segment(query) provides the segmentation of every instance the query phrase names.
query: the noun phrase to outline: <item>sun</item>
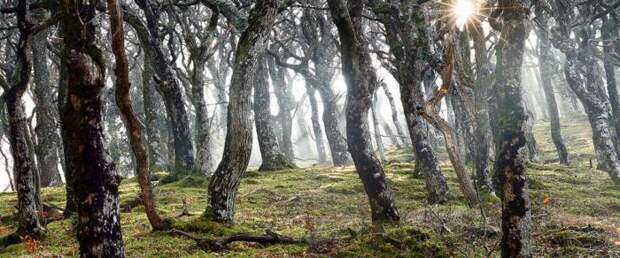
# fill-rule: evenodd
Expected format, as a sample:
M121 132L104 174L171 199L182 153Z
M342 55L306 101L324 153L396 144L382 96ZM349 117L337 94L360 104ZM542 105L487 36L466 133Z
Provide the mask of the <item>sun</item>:
M463 27L476 13L476 7L474 1L476 0L456 0L456 1L452 6L452 14L456 19L456 25L459 27Z

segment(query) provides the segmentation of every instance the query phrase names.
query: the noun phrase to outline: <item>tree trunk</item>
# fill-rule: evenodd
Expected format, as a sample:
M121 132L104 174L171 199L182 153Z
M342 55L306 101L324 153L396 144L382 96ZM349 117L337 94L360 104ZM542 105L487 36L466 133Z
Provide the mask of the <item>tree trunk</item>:
M268 58L269 70L270 75L279 108L279 112L277 118L280 124L281 129L280 146L287 159L290 161L294 161L295 157L292 140L292 136L293 120L290 112L296 108L293 105L293 99L288 85L286 84L284 76L285 71L284 68L278 68L272 58ZM325 162L324 156L320 163Z
M395 100L392 94L388 88L387 84L381 82L381 86L387 98L392 112L391 116L393 122L396 129L397 135L400 141L393 143L399 148L406 146L411 146L411 141L407 137L405 133L402 128L401 124L398 118L399 112L396 106Z
M204 214L216 221L230 223L234 222L235 198L241 178L245 173L248 165L252 147L252 120L250 114L252 108L251 104L252 88L255 82L254 77L259 59L264 54L269 34L273 26L277 10L277 0L258 0L250 13L250 25L242 34L237 47L232 78L229 91L228 122L223 158L213 175L209 185L209 204Z
M386 180L385 174L379 161L372 153L368 123L368 112L372 103L372 96L377 87L378 83L369 52L368 42L363 33L362 16L364 5L361 1L348 2L343 0L327 0L334 23L338 29L341 47L342 65L343 74L348 87L347 95L346 118L347 143L357 171L363 183L370 205L373 223L397 222L401 219L393 199L393 192Z
M30 78L30 74L32 66L32 57L29 52L31 48L33 27L29 18L28 9L29 1L25 0L20 0L17 4L17 26L19 30L19 39L16 51L16 62L11 81L13 82L9 89L4 93L4 99L6 103L8 119L9 131L8 137L13 158L13 169L17 193L17 236L22 237L29 236L37 240L45 235L45 229L40 222L39 211L40 210L35 182L36 172L34 168L35 162L32 158L31 153L33 149L29 148L28 141L28 128L25 108L22 97L27 89Z
M381 123L378 118L377 114L378 104L377 105L378 100L376 92L375 91L371 107L371 113L373 121L373 126L374 130L376 147L382 161L386 161L385 150L385 149L382 138L380 125Z
M163 50L160 35L158 11L154 9L151 2L143 0L134 0L143 11L147 22L147 27L149 34L148 43L143 47L150 48L153 54L152 65L158 77L157 86L159 91L162 95L170 123L174 140L175 168L175 173L190 170L194 168L194 164L193 145L191 137L191 132L189 124L189 120L181 90Z
M142 91L147 141L149 164L150 167L158 166L162 166L166 163L164 143L161 135L160 130L161 100L156 91L155 81L153 80L154 72L152 65L152 61L148 60L150 55L145 52L149 51L145 48L142 77Z
M192 103L195 109L195 134L196 156L196 166L204 174L209 175L213 167L213 163L211 149L211 131L210 133L211 124L208 116L208 112L205 97L205 83L203 71L205 70L205 65L201 62L194 61L195 68L191 78L192 92Z
M421 6L413 3L403 3L396 7L390 7L383 1L371 0L372 9L379 18L385 27L386 35L386 41L390 48L390 53L397 59L394 63L397 70L397 79L400 85L400 96L416 159L416 171L421 171L424 175L428 196L429 203L441 203L447 200L448 186L439 166L439 162L433 151L423 118L416 113L418 107L422 107L424 103L423 82L425 71L430 68L427 64L428 60L418 60L422 56L431 56L429 31L428 10ZM401 15L404 13L413 13L415 22L411 22L407 15ZM381 10L390 10L385 12Z
M537 6L536 11L536 15L540 23L543 28L538 31L538 44L540 81L543 89L548 107L550 122L551 137L559 157L560 164L565 165L570 165L570 161L567 149L562 138L561 129L560 118L552 82L551 80L553 72L552 69L555 65L553 61L554 59L553 54L551 51L551 44L548 33L548 23L545 15L542 9Z
M56 186L62 185L62 181L58 167L59 160L57 147L62 143L58 134L57 111L54 101L53 92L49 84L49 75L47 61L47 39L48 31L45 30L33 36L32 50L33 54L34 78L34 100L36 104L36 113L37 125L35 129L37 142L35 149L40 170L41 187ZM33 16L37 22L44 22L49 16L47 12L42 9L34 12Z
M105 66L102 52L96 45L97 22L92 22L96 15L95 4L86 4L81 1L68 0L60 3L61 17L63 26L64 52L64 63L67 67L68 96L62 118L62 131L67 143L65 153L71 176L71 180L67 182L73 190L78 213L77 230L77 239L80 245L80 256L85 257L124 257L124 247L120 227L118 187L121 182L104 144L102 113L102 92L105 86Z
M346 166L351 164L350 156L346 146L347 141L340 131L339 120L337 113L338 108L334 94L329 81L323 81L322 85L318 87L314 85L315 89L317 89L321 97L323 108L322 118L326 136L329 147L331 152L332 162L334 166Z
M254 95L254 110L256 130L259 144L262 161L259 171L271 171L295 168L296 166L290 161L289 161L281 151L273 128L271 111L270 107L271 103L270 99L269 82L269 71L267 67L266 56L259 58L255 76L254 77L255 82Z
M112 38L112 49L115 57L116 95L116 102L120 111L124 122L136 165L136 173L141 191L141 195L145 208L145 212L150 223L155 230L161 230L166 227L156 211L154 196L151 183L147 149L142 139L142 134L139 122L133 110L129 94L131 86L129 80L129 70L127 56L125 52L125 46L123 22L120 6L116 0L107 0Z
M316 98L316 93L315 95L316 90L310 85L306 84L306 92L309 99L310 104L311 108L311 118L312 126L315 137L315 142L317 150L319 162L321 164L325 164L327 161L324 143L323 138L323 132L320 125L319 116L318 104Z
M617 41L620 36L618 32L617 24L609 18L604 17L603 22L602 33L604 44L603 48L604 52L604 67L606 75L607 88L607 92L609 96L613 117L613 124L615 128L616 152L620 154L620 103L617 83L615 73L614 56L617 56L616 50L612 42Z
M502 257L531 257L530 230L531 215L530 210L530 201L527 190L527 177L526 162L523 151L526 144L526 133L524 129L527 117L526 111L522 101L521 70L523 59L524 44L527 37L526 22L528 18L525 4L520 1L500 2L500 6L503 10L503 26L497 49L496 81L493 91L492 111L498 119L494 123L494 135L496 146L495 173L498 178L499 193L502 197L502 238L501 243Z

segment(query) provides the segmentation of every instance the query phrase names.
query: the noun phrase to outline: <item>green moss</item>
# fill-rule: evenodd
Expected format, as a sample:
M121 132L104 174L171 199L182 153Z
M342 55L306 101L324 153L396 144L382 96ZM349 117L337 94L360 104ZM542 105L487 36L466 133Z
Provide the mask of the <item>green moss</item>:
M359 236L357 240L352 244L345 247L336 254L337 257L450 257L444 247L430 232L418 229L405 227L390 230L382 234L365 233Z

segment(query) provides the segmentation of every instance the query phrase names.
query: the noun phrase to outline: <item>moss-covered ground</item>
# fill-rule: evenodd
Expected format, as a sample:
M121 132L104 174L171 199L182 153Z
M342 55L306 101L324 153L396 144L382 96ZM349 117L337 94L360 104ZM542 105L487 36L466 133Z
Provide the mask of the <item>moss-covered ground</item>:
M267 229L286 235L316 239L314 244L260 246L252 243L238 243L231 245L230 251L222 253L206 252L197 247L193 240L163 232L152 232L142 208L136 208L130 213L121 213L126 253L128 257L407 257L499 257L498 242L501 236L499 220L501 205L492 199L480 207L467 207L459 190L455 175L447 161L442 162L445 174L449 181L450 190L448 203L433 207L425 203L424 180L413 174L413 164L408 150L391 150L385 166L389 180L395 191L397 204L402 218L400 225L381 228L371 226L369 208L361 183L352 167L339 168L319 166L272 172L250 171L243 180L237 198L236 225L227 226L209 222L200 216L206 206L207 180L192 175L172 183L157 186L158 208L162 216L174 218L176 227L205 238L233 235L241 232L260 234ZM620 188L613 185L606 173L589 167L593 151L590 130L584 119L563 120L563 130L573 162L570 168L558 165L546 121L537 122L534 130L541 152L541 163L529 164L530 193L532 201L532 240L536 257L620 257ZM28 257L77 256L78 250L70 220L65 220L48 224L49 235L35 248L29 248L23 243L0 250L0 257ZM14 193L2 193L0 197L0 235L6 235L13 231L16 198ZM135 179L127 179L122 184L120 193L122 203L135 198L139 190ZM43 191L43 201L63 206L64 188L50 188ZM193 216L176 217L181 212L185 199ZM353 240L332 241L324 242L320 240L349 238L353 235Z

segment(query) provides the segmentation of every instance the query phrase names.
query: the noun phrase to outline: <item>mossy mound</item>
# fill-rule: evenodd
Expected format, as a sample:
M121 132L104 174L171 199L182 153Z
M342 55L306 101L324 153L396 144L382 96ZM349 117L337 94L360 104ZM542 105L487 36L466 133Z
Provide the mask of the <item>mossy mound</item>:
M421 257L429 258L450 257L448 252L442 243L438 242L431 232L409 227L404 227L385 231L385 233L373 233L369 232L361 234L352 244L346 246L336 253L335 257Z

